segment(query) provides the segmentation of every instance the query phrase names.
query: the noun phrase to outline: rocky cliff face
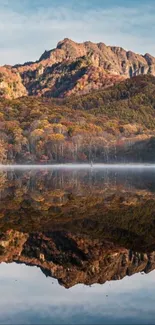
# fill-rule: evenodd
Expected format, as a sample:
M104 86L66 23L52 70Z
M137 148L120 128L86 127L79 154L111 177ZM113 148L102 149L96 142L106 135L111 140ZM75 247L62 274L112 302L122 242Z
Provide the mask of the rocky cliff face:
M17 71L13 71L11 67L0 67L0 97L3 97L7 99L14 99L20 97L26 96L27 95L27 91L24 85L20 75Z
M70 233L56 232L47 235L40 233L30 234L26 234L11 230L1 234L0 245L0 262L12 263L10 262L24 263L28 265L39 266L45 275L57 278L60 284L67 288L69 288L77 284L82 283L86 285L90 285L97 283L103 284L107 281L115 280L119 280L128 275L129 276L139 272L143 272L147 273L155 269L155 252L149 253L140 253L120 247L108 242L96 240L92 240L86 237L76 236Z
M86 42L79 44L67 38L60 42L59 42L56 48L49 51L45 51L38 61L26 63L23 65L17 65L13 67L8 66L0 68L1 79L0 80L0 95L7 98L14 98L29 95L34 95L50 97L65 97L74 94L84 94L89 92L94 89L98 89L108 87L126 78L128 78L142 74L150 74L155 75L155 58L148 53L143 56L130 51L125 51L122 47L107 46L103 43L96 44L91 42Z
M39 61L43 61L45 63L46 60L50 60L52 64L55 63L61 62L65 60L75 60L81 57L87 57L92 64L96 67L101 67L105 72L116 75L123 75L127 77L135 76L141 74L145 74L150 73L155 74L155 58L149 54L141 55L135 53L131 51L126 51L120 47L111 46L107 46L103 43L96 44L91 42L85 42L81 44L73 42L73 41L66 38L62 41L58 43L57 48L53 50L44 52Z

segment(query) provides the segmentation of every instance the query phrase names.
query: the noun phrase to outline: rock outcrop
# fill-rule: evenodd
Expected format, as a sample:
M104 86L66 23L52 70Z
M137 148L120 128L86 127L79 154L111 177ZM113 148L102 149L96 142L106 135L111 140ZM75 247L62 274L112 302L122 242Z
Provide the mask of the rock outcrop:
M155 58L149 54L141 55L135 53L131 51L125 51L123 48L114 46L107 46L103 43L96 44L91 42L77 43L67 38L63 39L65 40L59 42L56 48L43 53L38 61L34 62L29 62L22 65L0 67L0 95L7 98L14 98L29 95L52 97L65 97L74 94L79 95L87 93L94 89L99 89L108 87L125 79L142 74L150 74L155 75Z
M20 75L17 71L13 71L12 67L0 67L0 97L3 97L7 99L13 99L25 96L27 95L27 91L24 85Z
M0 245L0 262L12 263L10 262L23 263L27 265L40 267L44 274L58 279L58 282L66 288L68 288L81 283L87 285L91 285L96 283L103 284L107 281L116 280L120 280L126 276L130 276L136 273L141 272L149 273L151 271L155 269L155 252L149 253L140 253L120 247L108 242L96 240L92 240L86 237L76 236L70 233L56 232L47 235L42 233L28 234L21 233L17 231L10 230L5 233L1 234Z

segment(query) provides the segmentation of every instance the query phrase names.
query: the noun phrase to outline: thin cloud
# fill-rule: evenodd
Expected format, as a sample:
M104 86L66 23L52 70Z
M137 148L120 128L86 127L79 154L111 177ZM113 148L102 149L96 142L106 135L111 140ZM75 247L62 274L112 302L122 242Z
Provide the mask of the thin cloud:
M155 55L155 46L153 43L153 36L155 31L154 14L153 8L142 6L139 8L128 8L119 7L104 9L74 10L70 7L65 7L41 8L34 12L18 12L0 4L0 64L13 64L38 59L45 49L47 50L55 47L58 41L66 37L68 37L78 42L89 40L96 42L103 42L107 44L116 45L142 53L149 52Z

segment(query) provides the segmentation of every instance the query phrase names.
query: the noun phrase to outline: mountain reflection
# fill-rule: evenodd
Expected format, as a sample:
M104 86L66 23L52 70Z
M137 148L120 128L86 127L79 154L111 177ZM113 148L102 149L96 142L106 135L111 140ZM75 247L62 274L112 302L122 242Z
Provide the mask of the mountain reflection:
M35 170L19 171L4 171L0 173L0 262L14 262L39 266L46 276L56 277L61 284L68 288L79 283L90 285L94 283L104 283L110 280L119 280L126 276L139 272L147 273L155 269L155 171L131 170L127 171L107 170Z

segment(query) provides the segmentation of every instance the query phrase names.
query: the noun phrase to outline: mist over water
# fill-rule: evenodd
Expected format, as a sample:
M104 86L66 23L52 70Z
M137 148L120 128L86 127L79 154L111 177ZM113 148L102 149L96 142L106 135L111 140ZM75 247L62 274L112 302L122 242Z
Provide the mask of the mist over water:
M16 169L20 170L27 169L76 169L74 170L83 169L155 169L155 164L143 164L138 163L120 164L99 164L95 163L97 164L55 164L49 165L51 164L41 165L37 164L33 165L18 165L20 164L14 165L0 165L0 169Z

